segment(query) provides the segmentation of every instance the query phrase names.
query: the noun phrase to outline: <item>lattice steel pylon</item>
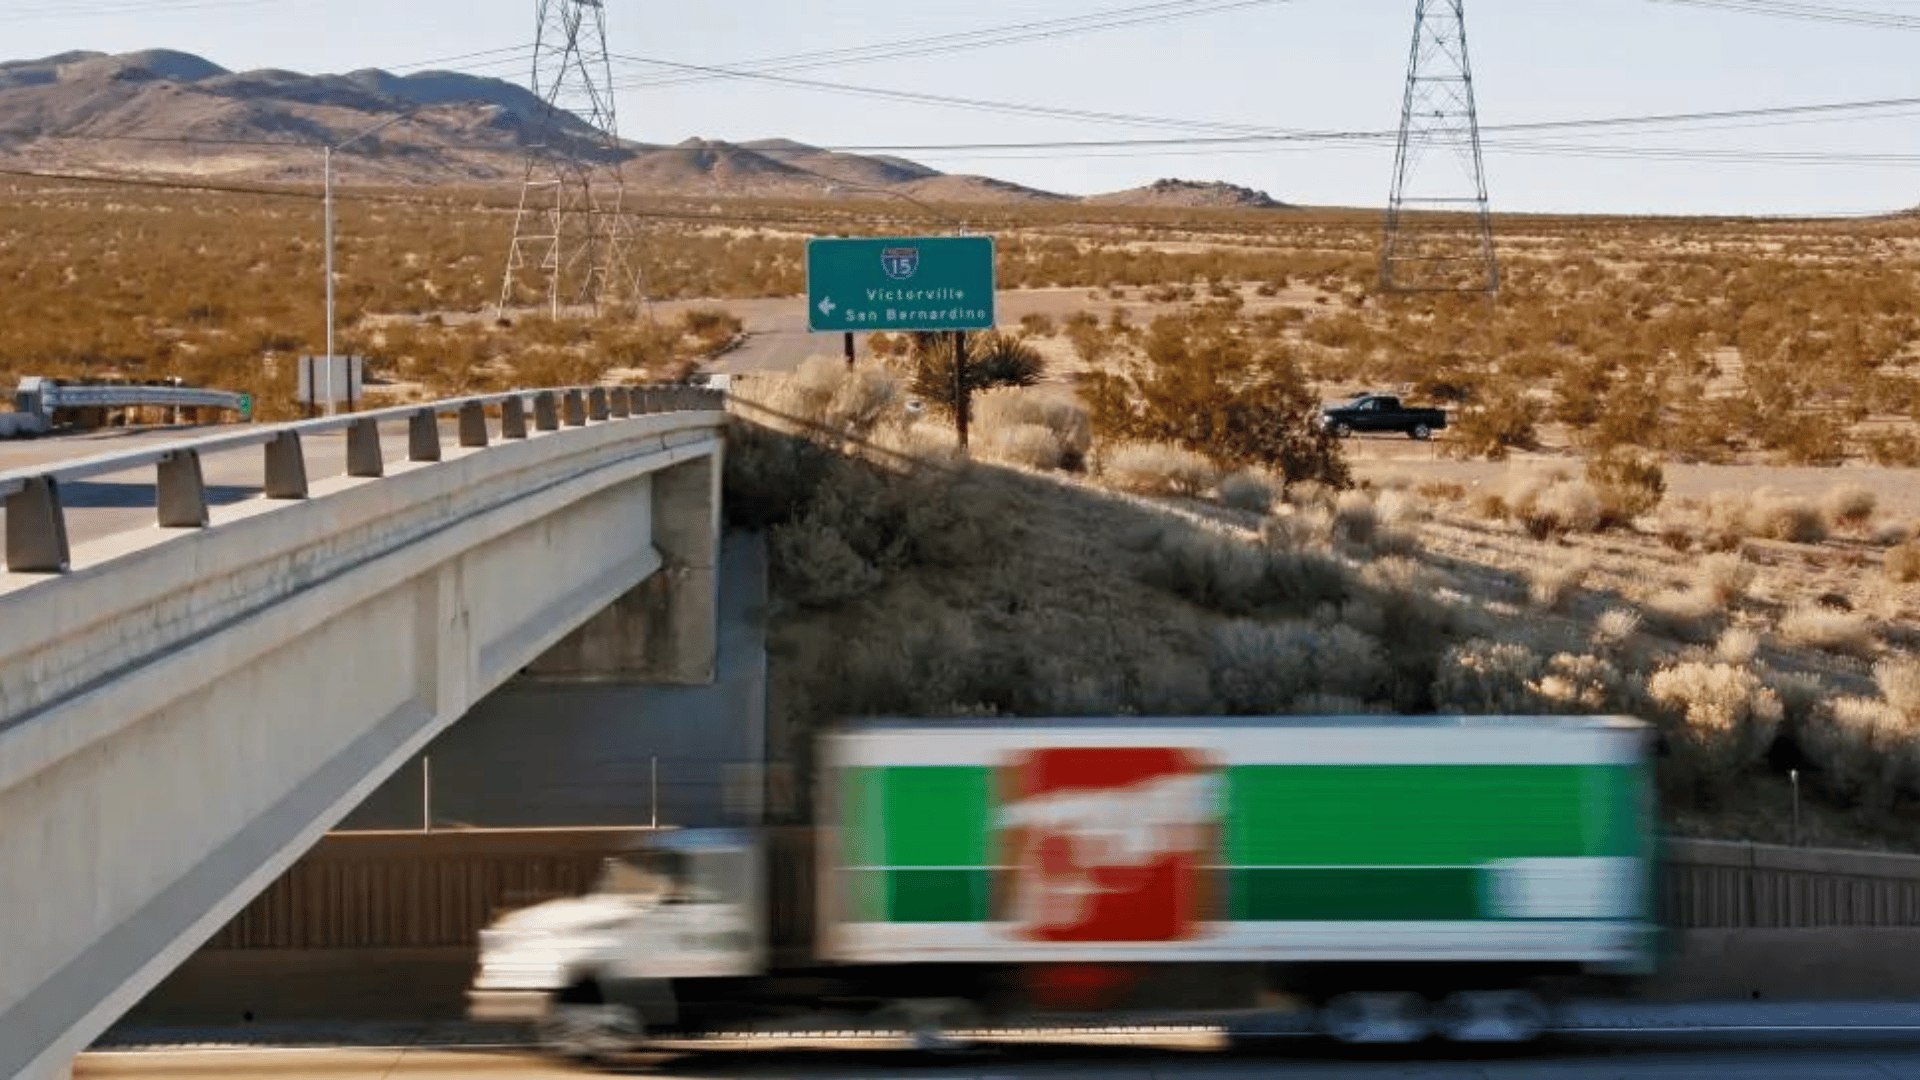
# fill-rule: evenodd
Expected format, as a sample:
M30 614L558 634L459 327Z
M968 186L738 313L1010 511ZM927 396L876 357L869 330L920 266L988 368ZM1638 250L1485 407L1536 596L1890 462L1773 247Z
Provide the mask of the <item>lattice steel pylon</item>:
M1387 292L1496 292L1499 282L1467 42L1462 0L1416 0L1415 23L1380 261L1380 288Z
M612 308L637 306L642 302L641 277L634 255L634 226L625 201L622 149L618 137L602 0L538 0L531 90L544 104L527 156L525 175L498 306L501 313L531 297L557 317L563 304L590 306L596 313Z

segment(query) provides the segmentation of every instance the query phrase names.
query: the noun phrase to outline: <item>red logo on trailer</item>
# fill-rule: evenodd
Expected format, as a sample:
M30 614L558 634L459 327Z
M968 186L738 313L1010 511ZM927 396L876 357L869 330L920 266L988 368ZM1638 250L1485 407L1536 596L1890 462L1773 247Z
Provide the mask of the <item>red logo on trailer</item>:
M996 892L997 919L1014 923L1018 936L1039 941L1164 941L1191 937L1208 916L1210 867L1218 863L1218 774L1197 751L1178 748L1045 748L1016 754L1003 770L999 829L1005 867Z

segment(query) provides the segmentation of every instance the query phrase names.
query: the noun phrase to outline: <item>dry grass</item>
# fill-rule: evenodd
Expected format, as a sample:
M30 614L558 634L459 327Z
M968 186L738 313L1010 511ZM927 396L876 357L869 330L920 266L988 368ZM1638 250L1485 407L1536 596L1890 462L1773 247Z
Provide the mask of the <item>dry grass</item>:
M1868 658L1873 654L1877 644L1872 625L1866 617L1857 612L1837 610L1811 603L1802 603L1794 606L1781 617L1777 629L1782 641L1795 646Z

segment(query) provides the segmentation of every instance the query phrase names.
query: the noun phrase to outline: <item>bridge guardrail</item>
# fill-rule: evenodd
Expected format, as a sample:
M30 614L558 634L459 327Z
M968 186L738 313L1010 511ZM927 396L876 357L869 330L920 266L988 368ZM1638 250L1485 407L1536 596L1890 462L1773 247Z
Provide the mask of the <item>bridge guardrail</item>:
M590 386L531 389L468 396L271 425L0 473L0 496L5 508L4 568L11 573L67 573L72 562L59 486L66 483L148 467L155 468L156 524L164 528L205 528L211 523L201 460L207 454L262 446L262 494L269 500L301 500L308 496L310 481L302 440L305 436L345 430L347 439L345 476L371 478L384 476L387 461L380 437L380 424L404 421L408 424L408 462L432 462L442 460L441 415L458 415L457 446L483 448L493 441L488 409L498 409L500 440L527 439L537 433L648 414L686 410L718 410L724 407L724 391L676 385Z

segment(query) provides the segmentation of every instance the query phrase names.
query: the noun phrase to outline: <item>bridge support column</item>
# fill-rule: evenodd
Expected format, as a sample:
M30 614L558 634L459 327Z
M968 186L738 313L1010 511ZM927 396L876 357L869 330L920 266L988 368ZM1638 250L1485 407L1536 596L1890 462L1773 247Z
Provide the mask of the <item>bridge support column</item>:
M632 682L702 686L715 680L716 666L721 459L718 453L664 469L651 476L653 541L664 561L661 569L610 604L524 669L524 675L540 680L568 682Z

